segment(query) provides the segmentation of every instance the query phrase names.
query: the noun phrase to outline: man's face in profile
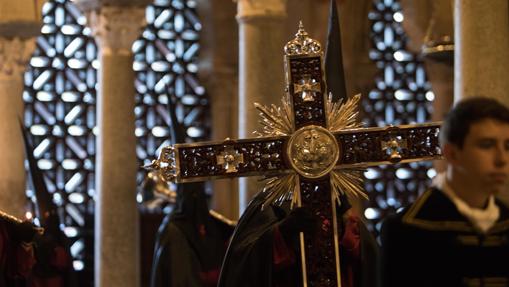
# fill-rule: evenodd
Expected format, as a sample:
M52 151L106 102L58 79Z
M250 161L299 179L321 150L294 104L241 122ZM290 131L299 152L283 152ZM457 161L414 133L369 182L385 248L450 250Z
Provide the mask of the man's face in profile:
M456 167L461 180L473 184L479 189L492 194L496 194L507 188L509 179L509 124L492 119L485 119L471 125L468 133L464 140L464 144L462 148L453 145L454 156L449 163Z

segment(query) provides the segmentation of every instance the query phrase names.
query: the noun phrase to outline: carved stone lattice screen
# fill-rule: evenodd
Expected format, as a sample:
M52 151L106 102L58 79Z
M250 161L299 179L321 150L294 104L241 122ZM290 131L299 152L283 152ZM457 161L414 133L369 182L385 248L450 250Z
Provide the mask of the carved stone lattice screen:
M35 147L34 155L44 174L49 191L53 196L53 200L58 207L65 234L72 240L71 252L74 259L74 268L91 276L93 260L93 220L95 185L95 166L96 90L97 50L89 28L85 28L86 19L71 1L48 1L43 7L43 24L40 35L37 39L37 47L25 74L25 90L23 96L25 104L24 123L30 130ZM32 192L29 188L28 195L35 202Z
M209 102L204 89L200 84L197 78L198 65L197 58L200 47L198 42L201 24L196 13L197 2L193 0L181 1L159 0L147 8L147 25L139 39L134 43L133 48L135 54L134 67L136 78L135 84L137 106L135 110L136 118L136 134L138 138L137 155L141 166L158 157L160 148L170 144L168 105L169 96L176 100L176 114L185 127L189 141L202 140L209 138ZM144 173L140 171L138 181L142 180Z
M93 241L95 178L96 97L98 60L96 47L90 29L86 27L86 19L70 0L50 0L43 7L43 24L40 35L37 39L37 47L24 76L25 86L23 97L25 104L24 123L30 130L35 147L34 154L44 174L49 191L58 207L65 233L71 239L74 268L82 272L89 285L93 279ZM198 35L201 25L196 15L196 0L168 1L158 0L146 8L147 26L133 46L135 60L133 66L136 73L136 128L135 133L138 139L137 154L140 164L154 158L160 145L168 145L168 122L167 107L168 95L173 95L177 101L176 109L180 120L184 121L189 139L203 139L209 136L209 128L206 123L208 118L208 101L205 91L196 78L197 70ZM33 191L29 185L27 194L34 203ZM140 169L138 180L142 179L145 173Z
M364 116L363 121L369 126L383 126L391 124L397 125L412 123L421 123L429 120L432 109L432 102L435 96L430 90L430 85L426 78L424 66L417 56L405 50L406 37L401 24L404 18L399 2L395 0L373 0L373 10L368 14L372 25L371 36L373 46L369 56L375 62L379 72L375 79L375 85L363 102ZM430 183L430 178L436 174L430 162L423 162L390 166L371 167L365 173L365 187L370 197L370 201L364 215L371 221L375 233L379 232L380 222L385 216L414 201L417 195L423 192Z

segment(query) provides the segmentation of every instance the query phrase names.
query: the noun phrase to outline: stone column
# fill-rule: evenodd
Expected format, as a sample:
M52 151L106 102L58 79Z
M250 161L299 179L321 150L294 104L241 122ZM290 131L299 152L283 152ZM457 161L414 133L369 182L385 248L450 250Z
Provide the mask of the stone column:
M20 122L23 118L23 110L24 108L22 96L24 84L23 83L23 74L32 53L35 47L35 38L23 39L18 37L14 38L6 38L0 35L0 171L0 210L20 218L24 217L26 201L27 202L25 193L26 185L24 162L25 156L24 145L20 127Z
M223 140L228 137L232 138L237 135L238 79L238 31L235 18L236 10L236 4L230 0L198 0L198 13L203 24L203 29L200 36L201 46L199 62L199 80L205 87L210 100L210 104L212 127L212 133L211 140ZM234 179L213 180L214 191L211 208L232 219L238 218L238 180Z
M98 79L99 85L97 100L97 119L98 125L96 167L96 175L95 248L95 286L101 287L112 286L136 287L140 285L139 262L139 239L138 212L136 200L136 177L137 169L135 127L135 99L132 45L134 41L140 34L145 20L144 7L116 6L104 6L99 9L94 9L87 12L88 23L91 27L99 49L100 66Z
M253 137L252 132L259 128L258 122L259 118L258 113L254 107L253 103L258 102L265 105L272 104L280 105L280 100L284 93L284 75L283 48L286 41L283 36L285 29L284 21L286 17L286 0L238 0L237 18L239 25L239 100L238 104L239 138ZM239 198L240 212L242 212L251 197L259 191L261 186L256 178L241 178L239 182Z
M508 78L509 72L509 2L505 0L479 1L471 0L455 0L454 8L455 42L455 101L468 97L477 96L483 96L496 98L509 106L509 82Z
M23 75L35 47L35 37L39 35L41 25L40 13L42 6L42 1L34 0L18 0L16 1L0 1L0 209L19 218L24 217L27 199L25 195L26 185L24 162L25 156L24 145L20 128L20 122L23 118L24 105L22 97L24 85L23 80Z
M509 1L505 0L480 1L470 0L455 0L454 7L455 45L455 79L454 83L455 101L474 96L483 96L495 98L509 107L509 82L508 78L509 72ZM509 204L509 186L506 192L499 196Z

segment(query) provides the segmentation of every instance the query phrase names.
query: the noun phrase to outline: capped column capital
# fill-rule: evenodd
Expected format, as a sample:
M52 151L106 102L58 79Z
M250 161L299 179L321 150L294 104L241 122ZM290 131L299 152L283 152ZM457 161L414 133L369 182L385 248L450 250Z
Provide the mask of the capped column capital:
M10 38L0 37L0 80L10 80L16 77L21 77L26 68L27 65L35 48L35 38L23 39L18 37Z
M287 17L286 6L287 0L236 0L237 4L237 17L238 22L246 22L256 20L267 20L272 19L277 20L281 20Z
M106 6L98 9L85 12L88 24L91 27L92 33L102 53L106 55L113 54L130 55L132 52L131 48L133 43L139 36L145 24L145 7L130 7Z

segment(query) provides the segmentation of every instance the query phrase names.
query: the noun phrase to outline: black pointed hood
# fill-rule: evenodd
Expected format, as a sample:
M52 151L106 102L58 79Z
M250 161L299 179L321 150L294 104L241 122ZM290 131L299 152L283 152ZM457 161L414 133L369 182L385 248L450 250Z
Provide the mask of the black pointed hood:
M25 151L29 166L28 174L29 174L31 184L35 195L36 201L35 216L39 219L41 226L45 228L46 232L58 237L62 237L62 233L59 227L59 220L57 208L52 199L52 195L48 191L44 180L42 171L38 168L37 162L34 156L34 148L31 142L29 132L20 121L20 125L24 141Z
M193 218L193 221L203 223L206 219L203 217L208 217L208 210L204 188L204 183L200 182L195 183L182 183L177 186L177 200L176 208L174 212L174 217L185 217L189 219ZM176 101L173 97L169 96L168 105L169 122L171 141L172 144L185 143L186 133L183 124L178 121L176 113Z
M31 142L29 130L24 127L20 119L20 126L24 141L25 149L29 167L28 173L36 199L36 215L45 231L43 235L36 237L36 245L37 243L36 254L37 262L33 269L34 279L39 278L43 278L46 276L57 276L64 280L64 284L69 287L78 286L76 274L73 269L70 263L63 268L59 267L58 270L52 266L52 260L58 256L53 252L57 246L62 247L66 254L66 257L71 258L70 243L64 232L60 228L60 221L58 213L58 208L52 199L52 197L47 188L44 180L42 171L38 167L37 162L34 156L34 148Z
M325 60L326 80L328 89L328 93L332 93L333 101L337 102L342 98L344 102L348 98L347 94L342 55L341 34L339 20L339 16L336 4L336 0L330 0L329 24Z
M172 222L178 226L185 235L190 244L195 251L200 261L203 270L208 270L221 263L223 249L216 247L224 245L220 232L214 224L213 220L209 213L207 198L205 191L205 184L202 182L195 182L191 183L181 183L177 184L177 192L176 207L171 215ZM176 102L171 96L168 102L168 107L172 144L180 143L184 143L186 138L185 128L178 120L176 114Z

